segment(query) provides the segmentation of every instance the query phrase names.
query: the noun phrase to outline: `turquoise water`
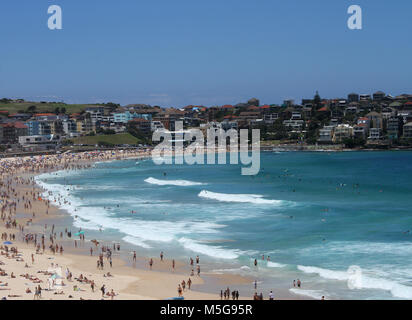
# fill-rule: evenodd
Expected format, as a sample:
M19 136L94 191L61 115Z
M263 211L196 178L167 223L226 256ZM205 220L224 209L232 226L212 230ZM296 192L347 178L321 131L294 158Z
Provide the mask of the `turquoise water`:
M298 278L303 281L304 288L296 293L315 297L369 299L412 298L412 234L406 231L412 229L412 152L378 152L310 153L287 152L283 153L261 153L261 173L257 176L240 176L240 165L171 165L157 166L150 160L140 161L130 160L96 164L95 168L42 175L37 179L45 188L68 199L70 203L61 206L77 217L74 226L92 230L104 229L105 236L112 236L136 246L140 252L157 254L162 250L176 258L186 259L198 255L212 266L209 271L219 273L237 273L257 277L265 290L277 285L289 288L291 281ZM348 289L348 267L356 265L362 269L361 288ZM261 261L261 255L270 256L271 262ZM252 263L256 257L259 263L256 269Z

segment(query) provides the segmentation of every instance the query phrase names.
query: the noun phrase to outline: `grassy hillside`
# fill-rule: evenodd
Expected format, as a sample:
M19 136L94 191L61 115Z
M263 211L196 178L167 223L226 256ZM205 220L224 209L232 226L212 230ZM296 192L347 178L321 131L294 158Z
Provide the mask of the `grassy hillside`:
M88 105L83 104L81 105L74 104L54 103L27 102L17 103L0 103L0 111L8 111L10 114L15 113L26 112L29 107L34 106L36 107L36 113L44 113L49 112L54 113L55 109L58 108L60 109L65 108L66 110L66 114L78 113L87 108Z
M72 139L70 140L73 144L77 144L94 145L101 143L101 142L110 144L115 145L129 144L131 145L140 143L140 140L137 138L128 133L123 133L121 134L107 135L85 136L77 138Z

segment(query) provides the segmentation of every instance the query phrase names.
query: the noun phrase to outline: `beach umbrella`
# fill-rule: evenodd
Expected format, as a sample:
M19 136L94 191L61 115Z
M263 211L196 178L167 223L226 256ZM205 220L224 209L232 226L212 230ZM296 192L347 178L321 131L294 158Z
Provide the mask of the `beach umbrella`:
M7 241L2 243L5 245L10 245L13 243L9 241Z

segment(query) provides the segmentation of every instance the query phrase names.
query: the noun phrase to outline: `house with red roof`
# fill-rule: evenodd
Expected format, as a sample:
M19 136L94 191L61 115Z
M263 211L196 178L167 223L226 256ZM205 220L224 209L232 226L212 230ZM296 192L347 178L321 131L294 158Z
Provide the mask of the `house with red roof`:
M403 106L403 110L412 110L412 101L408 101L410 102L406 102Z

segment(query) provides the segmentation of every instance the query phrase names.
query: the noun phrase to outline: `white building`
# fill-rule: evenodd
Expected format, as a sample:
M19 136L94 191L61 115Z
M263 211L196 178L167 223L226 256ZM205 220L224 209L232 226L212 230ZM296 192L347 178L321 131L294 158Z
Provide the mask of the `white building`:
M368 139L373 140L378 140L382 138L382 130L379 128L370 128L369 131L369 135Z

